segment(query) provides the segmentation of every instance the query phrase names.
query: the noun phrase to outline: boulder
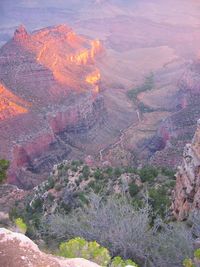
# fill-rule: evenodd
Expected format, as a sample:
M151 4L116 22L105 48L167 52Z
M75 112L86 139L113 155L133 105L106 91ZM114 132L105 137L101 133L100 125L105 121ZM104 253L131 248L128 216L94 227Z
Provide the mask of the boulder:
M78 259L66 259L48 254L44 253L40 251L37 245L27 237L24 235L19 233L15 233L4 228L0 228L0 266L5 267L28 267L26 266L33 267L96 267L100 266L84 259L76 258Z

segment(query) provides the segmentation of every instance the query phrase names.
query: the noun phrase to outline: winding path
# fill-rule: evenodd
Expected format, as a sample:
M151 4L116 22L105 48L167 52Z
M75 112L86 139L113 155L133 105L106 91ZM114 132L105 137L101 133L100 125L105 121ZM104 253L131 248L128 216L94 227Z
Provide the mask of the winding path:
M129 130L131 127L135 127L136 126L142 121L140 113L138 109L136 111L135 109L138 119L138 120L135 124L135 126L132 122L128 127L121 130L120 129L120 134L118 139L115 143L111 144L104 148L99 151L99 154L100 162L104 161L103 160L103 153L107 150L113 149L119 145L120 146L123 148L124 148L123 144L123 140L125 135L125 132Z

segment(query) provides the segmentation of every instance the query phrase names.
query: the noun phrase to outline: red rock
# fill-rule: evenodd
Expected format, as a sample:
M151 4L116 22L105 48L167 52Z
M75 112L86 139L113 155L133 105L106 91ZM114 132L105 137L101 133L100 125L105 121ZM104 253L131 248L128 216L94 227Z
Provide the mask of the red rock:
M46 254L40 251L37 245L24 235L19 233L15 233L3 228L0 228L0 266L7 267L25 267L29 266L40 267L48 267L46 266L53 267L98 267L99 265L84 259L66 259L48 254Z
M173 202L172 207L173 213L176 218L180 220L183 220L187 218L190 212L200 208L200 121L198 121L197 129L195 135L191 144L187 144L184 150L183 157L183 162L178 171L176 175L177 180L176 181L176 186L174 192Z
M97 40L91 40L85 37L77 35L68 26L60 25L59 26L46 28L32 33L27 33L25 27L21 26L16 30L13 38L0 49L0 80L5 82L0 84L1 95L0 98L0 131L1 157L11 160L8 181L23 187L27 180L27 188L34 186L46 177L51 170L52 166L61 160L66 158L69 153L74 151L74 147L79 146L82 150L82 144L78 145L70 136L71 133L79 134L84 134L95 126L102 123L105 115L104 99L98 94L101 75L96 66L95 61L101 53L103 49L101 43Z

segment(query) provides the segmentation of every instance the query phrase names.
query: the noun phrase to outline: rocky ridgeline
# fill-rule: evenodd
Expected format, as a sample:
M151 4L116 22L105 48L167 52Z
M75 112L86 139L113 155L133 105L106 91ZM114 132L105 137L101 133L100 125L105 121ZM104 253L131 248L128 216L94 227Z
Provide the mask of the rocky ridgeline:
M176 186L174 192L174 198L172 206L173 213L176 218L180 220L183 220L187 218L190 212L200 208L200 120L198 120L196 133L195 134L191 144L186 144L183 155L183 161L181 166L180 166L176 175L177 179L176 182Z
M98 94L99 90L101 75L96 66L96 58L101 55L102 49L100 41L86 38L75 33L68 26L60 25L43 29L29 34L23 25L15 31L13 38L0 49L0 88L2 92L0 99L0 131L1 157L11 160L8 181L21 187L28 189L33 187L45 179L53 165L69 157L76 158L84 155L84 142L90 143L104 122L106 112L103 97ZM88 135L89 131L94 129L94 135Z
M0 266L7 267L23 267L30 266L39 267L43 267L47 266L52 267L98 267L99 265L84 259L66 259L41 252L36 244L23 234L17 233L12 232L4 228L0 228L0 249L1 253L0 260Z

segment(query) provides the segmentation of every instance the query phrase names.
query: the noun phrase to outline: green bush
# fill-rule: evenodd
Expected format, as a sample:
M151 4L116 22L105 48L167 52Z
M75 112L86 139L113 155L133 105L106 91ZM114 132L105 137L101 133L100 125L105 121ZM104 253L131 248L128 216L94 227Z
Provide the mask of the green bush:
M196 259L200 260L200 249L196 249L198 250L195 250L194 255Z
M157 189L153 188L149 190L150 204L151 204L154 211L160 215L160 216L165 217L167 208L170 204L170 201L168 195L167 197L166 188L163 186Z
M71 170L71 171L76 172L78 171L78 167L76 165L72 165Z
M15 218L15 223L19 231L25 234L27 230L27 226L23 220L22 218L17 218L16 220Z
M162 174L169 177L173 178L175 174L175 171L172 169L164 167L162 167L161 170Z
M129 192L131 197L134 197L139 191L139 187L134 183L133 183L129 185Z
M142 181L143 182L150 182L154 181L154 179L158 176L159 172L158 169L154 168L156 167L149 166L147 166L145 167L140 170L139 169L139 174Z
M6 178L6 173L9 167L9 161L4 159L0 159L0 183L2 183Z
M81 162L78 160L73 160L71 163L72 166L76 166L77 167L81 165Z
M82 170L82 174L84 178L88 178L90 174L90 170L88 166L86 165L85 165Z
M106 174L110 176L112 176L113 172L113 168L112 167L108 167L105 171Z
M87 242L85 239L78 237L65 242L61 243L59 247L59 255L68 258L82 258L93 261L102 266L106 266L110 263L111 258L107 249L103 247L102 247L95 241L91 242Z
M121 168L115 168L114 173L114 174L117 178L120 177L123 172Z
M195 267L195 265L194 265L192 260L190 259L185 259L183 262L183 266L186 267Z
M101 191L102 187L102 184L100 182L96 181L90 181L88 185L89 189L90 188L97 194Z
M112 260L112 261L110 266L113 267L126 267L127 265L129 266L138 267L138 265L131 260L124 260L120 257L118 256L116 257Z
M102 170L97 169L94 173L94 175L95 179L100 180L104 179L104 176L102 172L100 171Z

